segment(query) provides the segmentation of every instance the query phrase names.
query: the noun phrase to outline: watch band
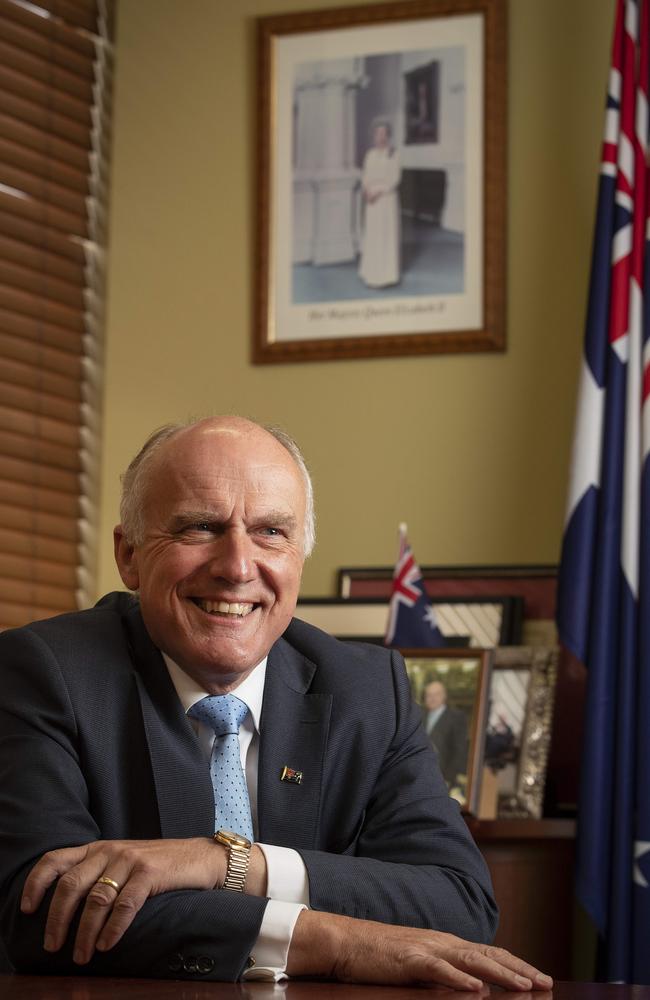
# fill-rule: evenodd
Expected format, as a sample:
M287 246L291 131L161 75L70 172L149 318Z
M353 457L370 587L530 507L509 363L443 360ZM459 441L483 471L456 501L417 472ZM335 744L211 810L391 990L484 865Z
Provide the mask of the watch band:
M220 888L243 893L249 867L252 844L247 838L228 830L219 830L214 835L215 841L224 845L227 851L227 866L226 879Z

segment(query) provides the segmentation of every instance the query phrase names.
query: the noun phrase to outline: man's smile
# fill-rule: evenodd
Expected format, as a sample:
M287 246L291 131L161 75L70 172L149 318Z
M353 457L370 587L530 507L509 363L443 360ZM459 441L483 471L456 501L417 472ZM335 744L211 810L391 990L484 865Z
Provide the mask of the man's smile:
M205 612L211 615L220 615L240 617L245 617L251 613L258 605L251 603L237 602L229 603L225 601L203 599L201 598L192 598L193 603Z

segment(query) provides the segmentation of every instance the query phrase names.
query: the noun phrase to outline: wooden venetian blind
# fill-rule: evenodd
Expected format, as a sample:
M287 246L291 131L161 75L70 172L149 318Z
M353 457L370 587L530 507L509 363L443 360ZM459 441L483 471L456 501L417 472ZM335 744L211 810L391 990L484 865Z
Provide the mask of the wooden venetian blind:
M93 595L101 376L107 186L112 66L112 11L109 0L0 0L0 627L12 626L87 604Z

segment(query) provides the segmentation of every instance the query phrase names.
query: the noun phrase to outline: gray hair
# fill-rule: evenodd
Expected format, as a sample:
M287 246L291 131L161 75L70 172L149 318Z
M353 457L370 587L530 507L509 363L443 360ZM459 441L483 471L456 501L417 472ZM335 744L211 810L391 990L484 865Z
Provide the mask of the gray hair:
M162 445L181 431L193 427L203 421L199 419L183 423L167 424L153 432L133 459L121 478L122 488L120 504L120 518L123 531L128 542L135 545L142 543L145 533L144 512L144 500L148 483L149 467L153 458ZM293 438L281 428L250 421L254 425L268 432L289 452L300 472L305 490L306 504L303 538L303 552L305 557L309 556L313 550L315 542L315 517L313 485L305 460L299 447Z
M393 131L392 123L388 117L382 116L375 116L370 123L370 130L371 138L374 137L374 133L377 128L381 127L385 128L389 139L392 139Z

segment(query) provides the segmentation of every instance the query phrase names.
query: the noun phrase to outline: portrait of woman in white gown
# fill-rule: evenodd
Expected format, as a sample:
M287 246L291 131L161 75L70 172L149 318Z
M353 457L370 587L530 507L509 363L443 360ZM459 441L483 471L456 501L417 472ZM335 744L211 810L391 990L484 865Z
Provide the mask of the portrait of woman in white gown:
M373 130L373 145L367 152L364 159L362 177L362 193L364 208L364 219L359 274L366 285L373 288L380 288L398 283L400 279L400 230L399 187L401 172L399 157L391 142L391 129L388 121L376 121Z

